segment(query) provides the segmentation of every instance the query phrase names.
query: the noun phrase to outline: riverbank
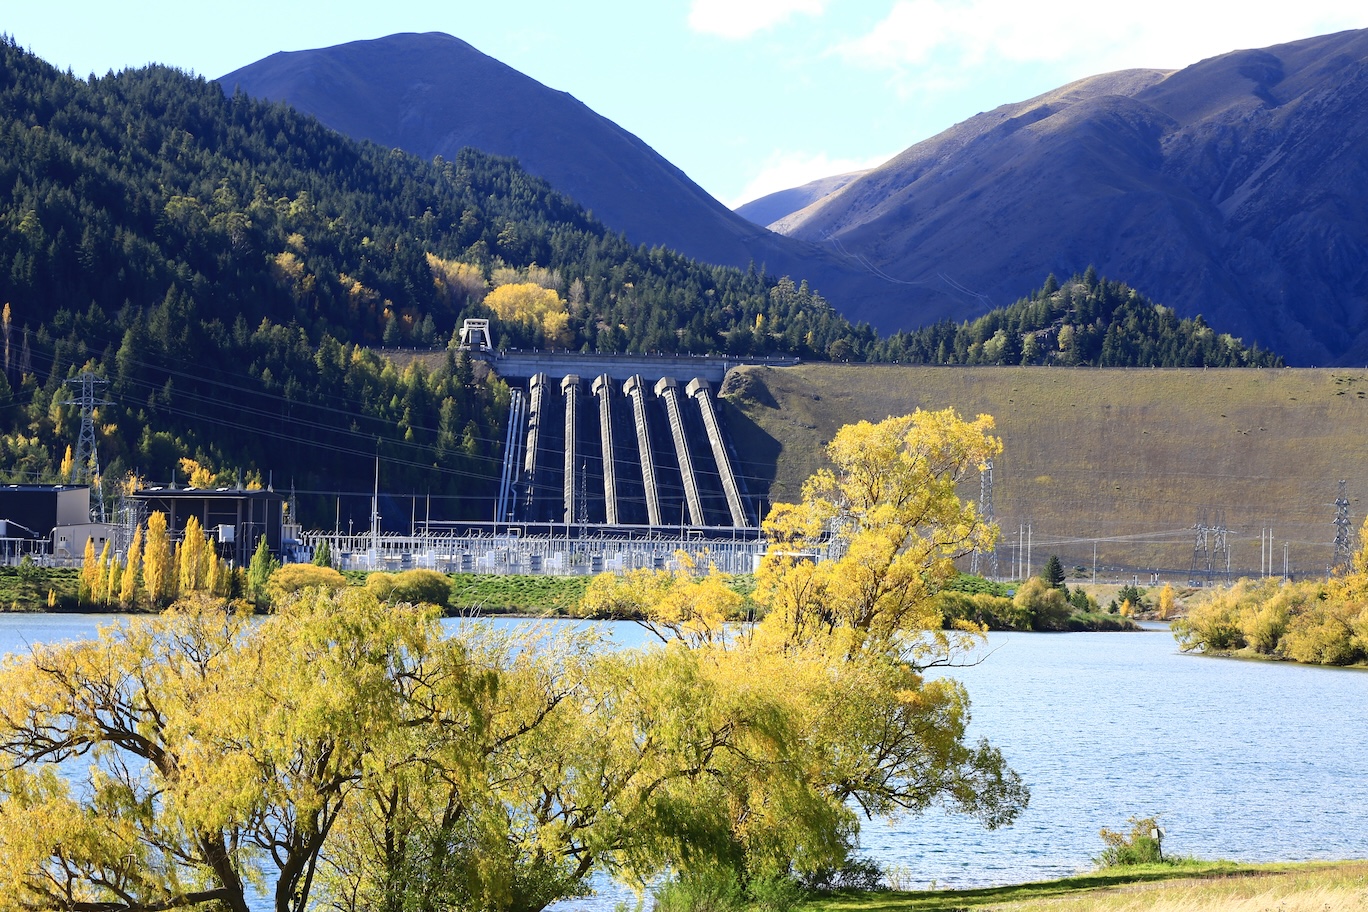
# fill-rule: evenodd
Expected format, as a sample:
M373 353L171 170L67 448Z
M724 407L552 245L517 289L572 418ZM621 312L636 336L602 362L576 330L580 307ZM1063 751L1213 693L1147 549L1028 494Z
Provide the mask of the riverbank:
M465 616L547 618L585 616L581 603L592 577L587 575L538 575L447 573L451 588L447 602L439 607L450 616ZM117 605L93 604L79 600L81 570L74 568L0 567L0 612L111 613L146 614L149 610L143 602L124 612ZM1075 612L1056 629L1073 632L1138 630L1129 618L1103 612L1089 613ZM756 583L752 574L726 575L726 585L742 599L738 617L755 617L762 611L752 598ZM1029 616L1014 617L1009 599L1001 597L998 611L969 617L993 630L1028 630L1020 622ZM351 585L364 586L368 571L346 571L343 575ZM1009 591L1007 584L993 584L978 578L960 577L1003 592ZM592 619L634 620L629 616L595 615ZM965 617L961 614L946 613L946 623Z
M1006 912L1186 912L1197 910L1216 912L1345 912L1368 909L1368 861L1253 864L1205 862L1174 866L1160 865L1105 870L1053 880L989 888L954 890L847 892L815 899L803 904L800 912L949 912L972 909L990 909Z

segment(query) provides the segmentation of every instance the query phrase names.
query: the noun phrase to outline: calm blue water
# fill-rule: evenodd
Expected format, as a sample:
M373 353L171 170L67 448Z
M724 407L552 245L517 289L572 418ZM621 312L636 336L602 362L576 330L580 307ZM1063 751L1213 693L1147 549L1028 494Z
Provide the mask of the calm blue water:
M936 814L865 828L867 853L888 865L900 866L910 885L976 886L1052 877L1088 868L1101 847L1099 828L1123 829L1129 816L1160 816L1166 852L1244 861L1368 857L1368 672L1181 655L1167 630L1130 634L992 634L983 663L953 672L967 686L975 707L971 731L997 744L1033 790L1030 807L1012 827L990 833L966 820Z
M1167 630L1132 634L991 634L978 664L948 671L966 684L975 707L971 733L996 744L1032 788L1031 806L1012 827L988 832L972 821L935 812L919 817L866 823L862 851L892 869L901 886L979 886L1048 878L1087 869L1100 849L1099 828L1123 829L1128 817L1158 815L1166 833L1165 852L1250 861L1368 856L1368 672L1213 659L1179 654ZM86 637L109 618L64 615L0 615L0 653L23 649L26 643ZM594 900L567 902L564 907L608 910L624 894L611 888ZM645 641L641 627L609 624L615 640L629 647Z

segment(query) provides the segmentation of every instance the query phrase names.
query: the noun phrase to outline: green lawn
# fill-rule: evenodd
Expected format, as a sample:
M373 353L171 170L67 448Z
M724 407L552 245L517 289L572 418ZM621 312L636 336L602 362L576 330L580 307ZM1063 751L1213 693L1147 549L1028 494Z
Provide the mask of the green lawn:
M1116 912L1120 910L1266 912L1335 912L1368 909L1368 862L1248 865L1229 862L1201 862L1176 866L1158 865L1100 871L1057 880L980 889L902 892L898 891L843 893L814 899L802 905L802 912L951 912L974 909L1008 910L1015 912Z

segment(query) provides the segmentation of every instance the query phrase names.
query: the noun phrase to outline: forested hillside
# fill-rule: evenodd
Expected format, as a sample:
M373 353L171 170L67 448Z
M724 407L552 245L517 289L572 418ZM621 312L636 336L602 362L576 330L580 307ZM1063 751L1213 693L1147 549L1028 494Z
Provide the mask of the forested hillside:
M496 474L507 390L454 357L434 372L396 370L367 351L371 344L442 346L466 316L498 316L484 300L507 302L529 286L549 291L560 317L548 321L511 309L496 331L508 346L553 345L591 351L786 352L821 358L829 349L866 351L875 339L866 327L853 327L804 284L780 283L757 272L703 266L665 250L631 246L514 162L471 152L432 162L344 138L290 109L225 94L214 84L160 66L84 80L61 73L5 39L0 45L0 302L5 303L0 464L8 481L57 481L64 453L80 432L72 378L87 369L101 379L96 445L106 480L135 471L151 480L187 479L197 465L219 485L249 475L319 493L369 489L377 449L385 459L387 490L433 495L435 515L470 515Z
M1281 367L1281 357L1214 330L1201 317L1179 318L1173 309L1154 302L1123 283L1102 279L1091 269L1061 285L1053 276L1029 297L959 325L947 320L914 332L897 333L873 347L871 360L948 365L1047 365L1111 367Z

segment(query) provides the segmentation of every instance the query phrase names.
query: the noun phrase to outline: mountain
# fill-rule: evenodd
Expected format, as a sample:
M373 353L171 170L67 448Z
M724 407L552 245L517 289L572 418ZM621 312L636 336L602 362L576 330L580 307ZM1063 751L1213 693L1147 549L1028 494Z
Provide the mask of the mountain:
M158 65L87 80L72 78L0 37L0 311L0 480L50 483L72 477L62 455L82 434L80 411L65 405L90 377L102 396L94 421L99 465L110 483L133 471L158 483L200 475L217 486L251 478L297 482L302 506L335 521L337 492L371 490L375 456L382 458L388 490L431 493L436 516L484 518L501 463L509 388L450 352L430 369L397 366L372 350L374 346L441 349L466 317L495 318L499 342L514 347L554 346L594 352L791 352L809 360L834 347L863 351L874 341L868 328L854 328L810 289L745 270L697 263L669 250L633 245L511 160L468 149L436 163L347 137L286 106L224 93L219 85ZM535 316L516 312L529 299L541 305ZM368 496L358 519L369 524Z
M564 92L553 90L449 35L407 33L320 49L277 53L220 78L224 90L287 103L348 136L402 149L423 158L451 158L467 145L492 154L516 158L522 167L572 198L634 243L667 247L704 262L745 268L753 263L771 274L804 278L830 299L872 295L891 304L901 291L857 264L812 245L769 232L725 207L637 137Z
M917 290L903 305L871 301L844 312L885 329L923 326L942 311L983 313L1026 293L1047 274L1071 275L1092 266L1190 317L1201 313L1212 326L1281 353L1292 364L1368 364L1368 31L1349 31L1261 49L1231 52L1177 71L1131 70L1084 79L1038 97L978 115L916 146L774 226L794 237L826 244Z
M864 175L868 171L857 171L821 178L798 187L771 193L741 205L733 211L758 225L768 226L838 191L846 185Z

